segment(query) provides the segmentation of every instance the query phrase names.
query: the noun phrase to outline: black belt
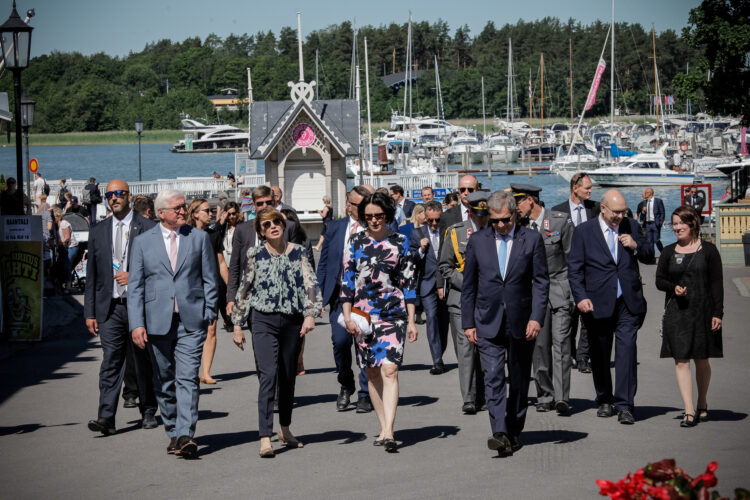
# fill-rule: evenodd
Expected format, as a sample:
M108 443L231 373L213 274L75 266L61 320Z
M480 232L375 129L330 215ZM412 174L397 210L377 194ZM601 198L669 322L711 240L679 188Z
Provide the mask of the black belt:
M127 305L127 298L125 297L120 297L118 298L113 298L111 301L112 303L117 304L123 305Z

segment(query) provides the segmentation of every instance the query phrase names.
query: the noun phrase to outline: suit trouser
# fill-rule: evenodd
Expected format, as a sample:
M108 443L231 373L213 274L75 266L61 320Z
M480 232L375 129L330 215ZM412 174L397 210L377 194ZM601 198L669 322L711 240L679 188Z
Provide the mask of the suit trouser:
M348 390L352 393L356 390L354 379L354 374L352 368L352 352L354 344L354 337L338 324L337 319L342 310L341 302L337 300L334 304L331 305L329 317L331 327L334 359L336 365L337 377L339 383L342 389ZM358 393L359 398L369 396L368 382L368 378L365 370L360 369L359 379L360 389Z
M165 335L148 335L148 344L154 370L154 386L166 432L169 437L194 436L198 418L199 388L199 372L203 347L207 333L205 329L189 332L184 328L178 313L173 313L172 321L169 332Z
M128 321L127 305L111 302L109 316L106 321L99 323L99 335L103 353L99 377L99 390L100 394L98 414L99 418L114 422L119 396L123 381L127 346L132 344ZM150 366L147 353L135 348L134 358L134 362L139 400L139 408L142 415L146 412L155 413L157 404L151 377Z
M90 226L96 225L97 221L97 204L86 204L85 207L88 211L90 215Z
M444 300L439 300L436 289L421 298L426 316L426 333L433 364L439 363L443 363L443 355L447 346L447 338L449 327L449 318L447 306Z
M499 333L493 338L476 337L484 373L485 387L485 396L490 419L492 433L502 432L517 436L523 431L528 405L528 397L534 341L513 338L504 318ZM505 368L507 358L508 376L506 377Z
M660 233L661 227L654 222L647 222L645 228L646 234L646 238L648 242L650 248L653 248L655 244L657 248L660 252L663 250L663 246L660 240Z
M482 398L482 389L484 386L484 379L482 369L480 362L480 356L476 345L470 342L466 337L463 330L460 312L456 312L449 310L451 333L458 365L459 375L459 382L463 403L472 403L481 402Z
M279 421L280 426L287 426L291 423L298 358L302 343L300 332L304 318L300 315L288 315L277 313L265 313L253 310L251 318L251 331L255 362L259 380L258 403L258 411L259 433L261 437L271 436L273 432L273 409L276 390L278 385Z
M122 395L123 399L132 398L136 400L139 396L135 365L135 350L138 349L132 342L126 344L126 354L125 369L123 383ZM150 370L150 374L149 381L152 377L152 371ZM148 355L146 353L146 359L148 359ZM150 359L148 362L150 368Z
M571 318L571 334L570 339L572 356L577 360L589 359L590 355L589 341L589 337L586 325L583 321L579 321L582 315L574 303ZM578 342L576 347L576 336L578 333Z
M550 403L554 401L568 401L570 392L570 378L572 366L570 335L571 337L571 302L564 307L553 308L548 302L544 324L536 338L533 353L533 370L537 394L537 403Z
M591 362L597 404L612 403L617 411L627 410L632 411L634 407L634 398L637 388L637 332L642 323L644 315L634 315L627 308L621 297L616 303L612 318L597 319L588 314L582 315L589 331ZM610 366L610 362L613 340L615 345L615 370L616 380L613 394L612 380Z

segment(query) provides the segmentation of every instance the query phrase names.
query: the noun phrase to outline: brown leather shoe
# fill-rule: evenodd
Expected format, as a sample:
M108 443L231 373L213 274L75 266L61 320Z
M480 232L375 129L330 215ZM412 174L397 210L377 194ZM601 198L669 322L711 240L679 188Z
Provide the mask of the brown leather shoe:
M176 444L176 454L184 458L188 459L197 458L197 443L190 437L185 435L178 438Z
M170 454L175 454L177 453L177 449L176 442L177 444L177 439L176 437L172 437L167 448L167 453Z

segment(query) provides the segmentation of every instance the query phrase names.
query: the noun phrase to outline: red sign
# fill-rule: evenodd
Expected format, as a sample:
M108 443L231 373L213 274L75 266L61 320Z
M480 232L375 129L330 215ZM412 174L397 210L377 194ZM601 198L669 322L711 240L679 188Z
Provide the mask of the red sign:
M38 169L38 162L36 158L32 158L29 162L29 169L32 173L36 173Z
M313 144L316 135L314 130L310 124L304 123L299 123L293 130L292 137L296 145L300 147L307 147Z
M600 59L599 64L597 68L587 100L585 110L589 110L594 105L596 98L597 91L600 83L601 78L604 72L606 67L606 63L604 59Z

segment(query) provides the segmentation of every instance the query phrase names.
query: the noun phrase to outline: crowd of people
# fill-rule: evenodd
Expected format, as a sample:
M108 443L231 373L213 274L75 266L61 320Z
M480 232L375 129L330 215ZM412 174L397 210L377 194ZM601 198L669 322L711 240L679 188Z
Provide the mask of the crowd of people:
M603 192L600 203L592 200L592 181L585 173L571 178L569 200L546 209L539 187L522 183L491 193L482 190L476 178L467 174L441 204L431 187L422 189L420 204L407 199L401 186L377 189L364 184L347 192L345 215L337 219L330 198L323 199L324 232L315 248L278 187L259 186L244 193L239 204L220 194L216 208L205 198L187 200L180 191L161 191L155 199L130 194L127 182L113 179L103 193L109 213L96 224L91 207L81 207L92 222L88 243L84 309L88 331L102 339L103 358L99 376L100 399L96 417L87 424L92 431L106 435L116 433L115 418L121 391L126 407L139 407L143 429L158 428L157 411L168 437L167 452L190 459L197 455L196 433L200 384L216 384L212 374L219 319L239 349L245 349L250 332L259 382L258 398L259 456L273 457L274 412L278 412L279 442L292 449L305 446L291 431L296 376L304 372L304 340L323 311L328 313L338 388L335 409L376 414L380 430L373 444L391 452L399 450L394 431L405 342L418 340L417 323L424 323L434 377L446 373L445 352L451 339L457 362L462 414L471 415L487 409L491 431L487 446L505 456L521 448L532 375L536 392L535 411L570 414L571 370L592 373L598 417L616 416L621 425L636 423L637 335L647 312L639 265L654 263L659 249L656 288L665 292L662 357L674 359L678 389L684 401L683 428L708 420L707 392L711 375L710 358L722 356L723 287L721 260L715 247L700 237L700 215L688 202L670 215L677 242L664 248L659 234L666 221L663 203L647 188L633 218L620 191ZM78 256L77 242L63 215L79 204L63 192L50 209L43 186L36 202L61 259L70 266ZM694 360L699 397L693 401L690 360ZM85 202L97 205L93 187ZM610 366L614 345L614 379ZM89 183L100 193L94 178Z

